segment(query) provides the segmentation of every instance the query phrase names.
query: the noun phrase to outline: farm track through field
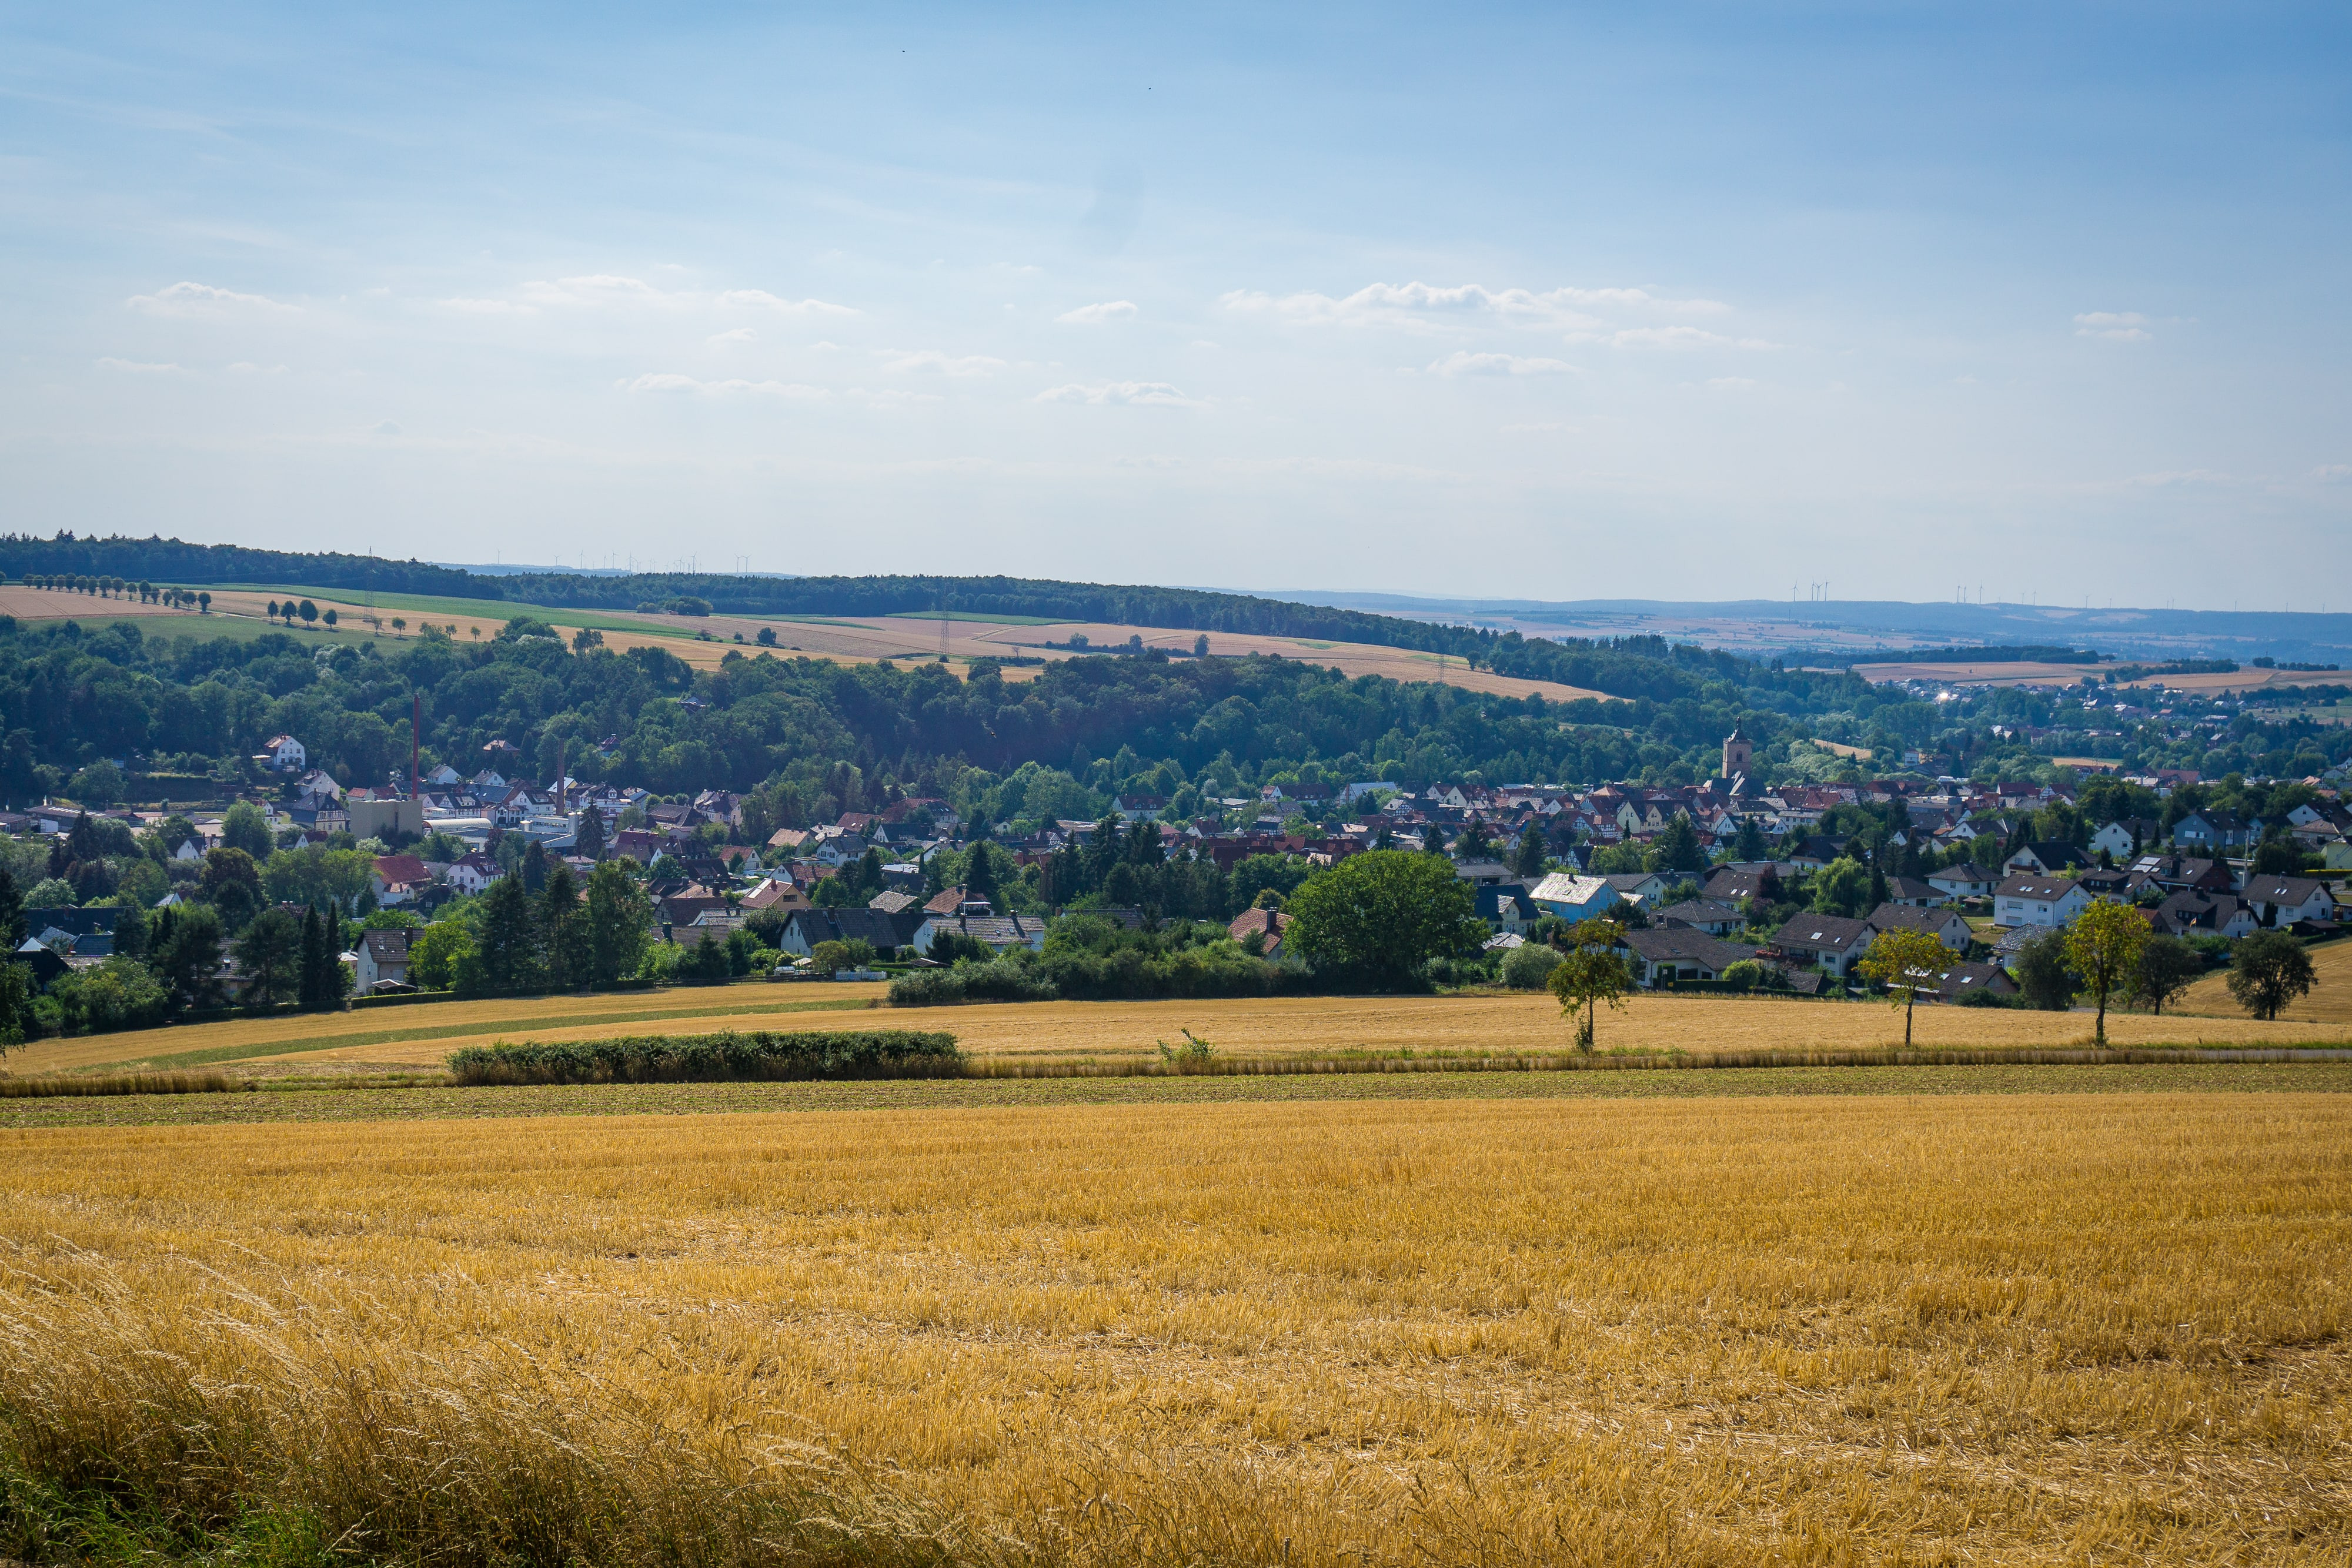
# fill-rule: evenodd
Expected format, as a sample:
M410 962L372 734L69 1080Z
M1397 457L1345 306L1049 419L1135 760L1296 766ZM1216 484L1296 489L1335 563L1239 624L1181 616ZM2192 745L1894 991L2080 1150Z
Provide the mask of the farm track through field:
M2341 1063L1733 1069L1702 1071L1583 1071L1003 1079L479 1087L273 1088L230 1093L0 1100L0 1129L104 1125L185 1125L289 1122L504 1119L543 1116L628 1116L1232 1103L1591 1099L1745 1099L1764 1096L1942 1096L1991 1094L2242 1093L2352 1093L2352 1062Z

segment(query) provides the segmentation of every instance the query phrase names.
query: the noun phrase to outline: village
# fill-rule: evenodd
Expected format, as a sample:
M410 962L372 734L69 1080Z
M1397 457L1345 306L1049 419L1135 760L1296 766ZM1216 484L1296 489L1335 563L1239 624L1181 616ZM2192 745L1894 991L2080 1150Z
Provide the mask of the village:
M445 764L373 788L346 788L313 766L299 736L275 736L253 760L278 783L247 801L271 847L362 852L367 883L343 898L350 989L365 997L415 989L407 949L416 926L512 875L537 891L556 863L583 880L609 862L643 886L647 952L691 950L707 941L773 955L773 977L883 977L953 955L1042 950L1052 920L1076 911L1148 929L1168 913L1107 889L1056 887L1057 869L1110 841L1120 854L1215 870L1286 865L1295 882L1373 849L1442 855L1470 893L1487 936L1458 977L1499 977L1511 952L1606 917L1635 986L1834 995L1861 983L1857 967L1882 933L1931 935L1952 956L1925 999L2013 998L2023 948L2102 899L2141 909L2154 933L2193 941L2216 964L2234 940L2269 930L2323 938L2343 916L2336 883L2352 822L2339 776L2315 777L2278 822L2213 808L2089 820L2086 798L2167 802L2200 781L2186 769L2085 782L1895 779L1763 786L1750 777L1753 744L1738 729L1722 742L1720 775L1696 786L1566 788L1460 782L1267 783L1252 795L1195 799L1182 816L1160 794L1118 794L1099 820L966 823L948 800L913 796L751 840L741 796L713 789L679 798L570 779L529 782L515 747L494 741L470 777ZM32 900L19 955L40 984L111 957L119 910ZM230 839L226 810L113 813L136 834L177 836L163 852L167 872L189 885ZM1279 893L1262 890L1226 924L1256 956L1279 957L1288 920ZM77 807L0 814L0 831L62 845L76 831ZM1015 873L978 888L949 880L982 841ZM218 994L237 1000L249 978L225 943ZM160 911L199 893L185 884L154 901Z

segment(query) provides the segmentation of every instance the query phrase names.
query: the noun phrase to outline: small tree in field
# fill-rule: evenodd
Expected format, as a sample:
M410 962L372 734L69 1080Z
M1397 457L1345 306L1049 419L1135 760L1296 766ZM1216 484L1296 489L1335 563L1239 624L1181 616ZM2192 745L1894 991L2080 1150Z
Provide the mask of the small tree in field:
M2176 936L2152 935L2143 949L2128 986L2133 997L2149 1004L2155 1013L2160 1017L2162 1008L2189 988L2202 972L2203 962L2196 951Z
M1897 929L1878 934L1858 967L1864 978L1886 988L1892 1003L1904 1009L1906 1019L1905 1047L1912 1045L1914 1007L1920 993L1937 991L1939 976L1954 963L1954 956L1940 940L1923 932Z
M1577 1034L1577 1049L1587 1053L1595 1048L1597 1005L1604 1001L1614 1009L1622 1009L1622 999L1634 988L1632 975L1616 951L1623 929L1612 921L1591 918L1574 926L1561 962L1551 970L1547 985L1570 1017L1583 1009Z
M2240 941L2227 984L2233 997L2257 1019L2273 1021L2286 1004L2306 994L2317 983L2313 963L2304 946L2285 932L2273 930L2259 933Z
M2068 965L2095 998L2097 1009L2095 1035L2097 1044L2105 1045L2105 1017L2110 994L2126 987L2137 967L2151 930L2147 917L2131 906L2104 899L2094 902L2078 915L2065 935Z

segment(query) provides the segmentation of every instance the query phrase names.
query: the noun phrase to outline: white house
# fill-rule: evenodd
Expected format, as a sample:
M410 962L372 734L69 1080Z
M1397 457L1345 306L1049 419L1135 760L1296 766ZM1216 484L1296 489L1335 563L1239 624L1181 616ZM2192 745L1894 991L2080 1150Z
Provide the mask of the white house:
M2133 854L2138 847L2134 841L2130 829L2122 821L2108 821L2092 834L2087 846L2094 852L2105 851L2119 862Z
M504 869L494 858L477 851L450 864L447 881L462 894L468 895L479 894L506 873Z
M1929 884L1951 898L1962 898L1990 895L1997 884L1996 879L1990 872L1969 863L1961 862L1935 873L1927 878Z
M1993 923L2003 927L2032 925L2058 926L2069 925L2093 899L2074 878L2020 874L2007 879L1994 892Z
M910 944L918 953L928 956L939 934L952 933L976 939L1000 954L1020 946L1041 951L1045 936L1045 921L1020 915L938 915L925 919L916 931Z
M354 950L355 978L358 991L363 995L371 992L377 984L385 982L406 983L410 931L404 929L365 930Z
M1896 930L1911 930L1935 937L1956 953L1966 955L1973 936L1966 920L1949 909L1902 905L1890 903L1880 905L1864 920L1873 935Z
M1620 901L1620 893L1605 878L1566 873L1553 873L1544 877L1527 895L1543 914L1552 915L1573 923L1598 915Z
M266 741L261 755L268 758L268 765L278 771L299 772L307 768L307 752L301 743L292 736L281 734Z
M2250 876L2239 896L2252 908L2257 918L2263 926L2289 926L2299 921L2333 920L2336 914L2336 900L2329 884L2315 878L2273 876Z

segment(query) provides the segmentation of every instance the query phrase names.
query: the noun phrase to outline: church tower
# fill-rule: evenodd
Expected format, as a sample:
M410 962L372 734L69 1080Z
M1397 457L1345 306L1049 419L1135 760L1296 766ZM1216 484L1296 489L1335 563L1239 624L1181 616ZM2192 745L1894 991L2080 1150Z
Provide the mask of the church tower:
M1743 727L1736 725L1733 732L1722 744L1722 777L1727 779L1737 779L1749 770L1752 755L1752 744L1745 736Z

